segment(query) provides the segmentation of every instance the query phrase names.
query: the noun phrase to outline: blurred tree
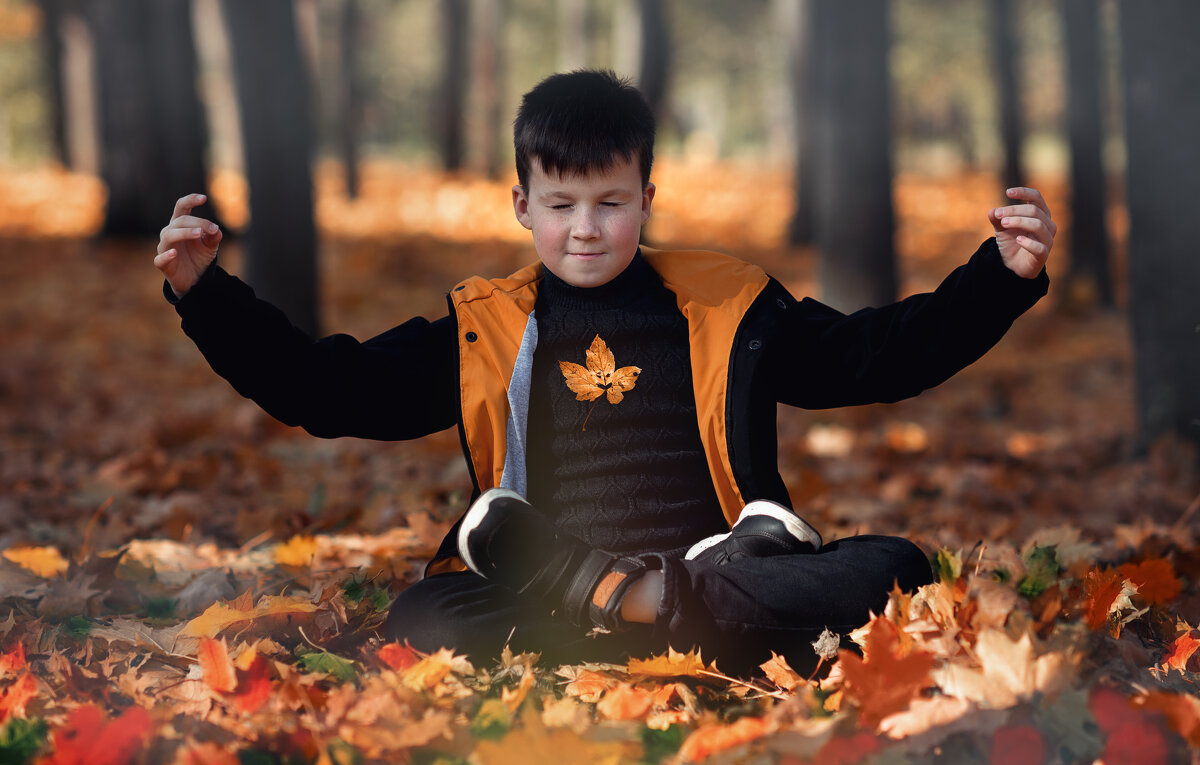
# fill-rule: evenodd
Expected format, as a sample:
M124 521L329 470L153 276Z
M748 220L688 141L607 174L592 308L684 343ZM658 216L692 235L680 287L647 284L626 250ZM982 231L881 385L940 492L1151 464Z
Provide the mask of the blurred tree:
M56 160L65 168L73 168L66 123L66 97L63 79L63 63L64 47L61 29L63 18L68 11L64 6L66 0L38 0L38 6L42 14L41 39L43 49L42 53L46 68L45 83L48 93L49 116L52 148Z
M588 0L561 0L557 5L558 19L558 35L557 70L561 72L571 71L587 67L589 63L588 55L591 37L593 32L588 4Z
M362 86L358 52L361 35L361 19L359 0L341 0L338 19L338 80L337 84L338 120L337 128L339 152L343 166L347 198L354 199L359 195L359 137L362 118Z
M640 26L639 43L638 86L655 114L661 122L664 115L670 70L671 50L670 31L664 8L663 0L639 0L639 16Z
M1127 148L1127 196L1130 219L1129 260L1132 329L1141 447L1146 447L1159 436L1174 432L1200 446L1200 306L1196 293L1200 282L1200 258L1189 226L1200 191L1200 143L1195 141L1200 129L1200 46L1195 45L1194 30L1200 27L1200 4L1192 0L1159 0L1151 4L1122 0L1119 5Z
M816 77L813 112L817 117L814 141L816 188L820 189L815 207L815 238L820 251L818 274L822 300L843 311L894 302L897 290L890 143L889 76L888 72L889 32L888 0L864 0L852 4L837 0L812 0L812 18L816 60L820 62Z
M1068 113L1071 168L1071 257L1069 278L1073 283L1072 293L1085 295L1087 300L1108 307L1114 303L1106 228L1105 177L1102 159L1103 126L1100 85L1103 72L1099 50L1100 34L1099 13L1096 0L1059 0L1065 34L1068 84Z
M470 85L475 98L469 122L471 135L470 144L473 170L492 178L498 177L501 170L501 140L505 133L505 120L502 84L504 80L505 63L503 31L507 10L506 0L472 0L471 19L472 44Z
M313 206L309 85L292 0L222 0L222 7L231 44L239 109L245 169L249 187L250 226L248 234L245 275L258 294L281 309L299 327L315 335L319 327L317 294L316 239Z
M1021 106L1017 92L1017 42L1018 10L1014 0L989 0L989 5L994 73L996 78L997 96L1003 157L1002 180L1005 188L1024 186L1022 165L1021 136L1022 131Z
M812 37L812 0L774 0L777 7L776 19L785 26L787 72L790 82L790 99L794 130L794 186L795 190L794 211L789 223L787 235L788 245L809 245L814 242L815 164L813 133L817 117L813 104L816 70Z
M207 143L206 121L196 90L197 73L189 0L95 0L83 4L92 32L96 58L96 81L99 93L100 173L109 193L103 233L113 235L157 235L174 200L189 192L207 190L205 162ZM200 209L199 214L211 216L212 210Z
M445 170L454 171L462 169L464 161L464 129L468 66L467 49L469 26L469 11L468 0L440 0L442 62L441 83L436 95L437 102L435 132L435 142Z

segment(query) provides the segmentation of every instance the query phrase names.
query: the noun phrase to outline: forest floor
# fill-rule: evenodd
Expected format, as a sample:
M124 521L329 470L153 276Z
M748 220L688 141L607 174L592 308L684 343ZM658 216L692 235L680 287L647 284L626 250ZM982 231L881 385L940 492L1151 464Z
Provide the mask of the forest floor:
M756 678L733 680L691 654L662 657L648 664L548 667L525 655L478 668L448 651L426 657L383 642L376 632L391 596L411 582L469 496L469 481L453 430L414 442L323 441L276 423L215 376L180 330L152 265L154 241L94 241L104 194L93 180L43 170L0 179L0 762L64 761L101 743L117 752L105 762L304 762L417 761L530 762L546 751L565 762L693 760L817 762L900 761L1061 762L1194 761L1200 744L1200 702L1196 702L1200 561L1194 513L1200 482L1195 451L1174 439L1137 449L1129 331L1122 311L1100 311L1062 285L1070 242L1062 237L1051 264L1052 290L987 356L935 390L901 403L831 411L779 411L780 469L797 507L830 539L864 532L906 535L933 555L941 580L911 598L899 595L859 636L867 655L831 654L819 676L803 679L779 662ZM318 187L323 326L365 338L415 315L444 316L446 290L468 274L505 275L534 258L527 234L512 220L507 184L382 164L367 167L363 198L346 201L332 167L320 169ZM763 266L798 296L817 294L811 250L780 248L791 202L786 172L730 163L700 166L662 161L649 239L656 245L721 249ZM903 294L931 288L990 234L984 213L998 201L990 177L899 178L895 194ZM236 177L220 176L212 192L228 225L245 224L245 192ZM1061 225L1067 208L1060 181L1040 180ZM239 242L223 247L222 262L237 271Z

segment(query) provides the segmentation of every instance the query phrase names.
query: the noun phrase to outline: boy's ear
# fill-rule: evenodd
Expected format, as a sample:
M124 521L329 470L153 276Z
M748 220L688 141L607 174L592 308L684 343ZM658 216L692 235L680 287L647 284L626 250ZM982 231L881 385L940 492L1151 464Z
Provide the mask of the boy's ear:
M648 182L644 188L642 200L642 221L643 225L649 219L651 212L652 203L656 190L655 184Z
M532 228L529 207L529 202L525 191L520 184L512 186L513 204L514 212L517 219L524 228L531 230Z

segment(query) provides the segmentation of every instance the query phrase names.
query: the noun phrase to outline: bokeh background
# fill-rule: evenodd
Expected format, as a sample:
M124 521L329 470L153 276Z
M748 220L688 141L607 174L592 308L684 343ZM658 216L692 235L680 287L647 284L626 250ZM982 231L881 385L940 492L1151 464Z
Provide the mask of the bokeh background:
M862 0L560 0L0 0L0 547L39 544L77 552L150 536L238 547L341 528L376 534L418 515L440 525L462 510L470 487L452 431L413 443L322 442L273 422L216 378L181 333L151 263L156 236L180 194L204 190L213 200L204 210L228 231L221 259L307 329L368 337L415 315L444 316L444 292L467 274L504 275L534 258L527 233L512 219L510 121L521 94L548 73L584 66L610 68L640 84L660 114L655 210L644 236L655 245L718 248L763 265L798 295L814 295L847 311L932 287L991 233L985 215L1016 182L1042 189L1061 228L1051 265L1052 292L988 357L939 389L905 403L835 412L780 412L781 467L796 503L834 536L868 530L907 534L927 545L967 545L1066 521L1102 537L1124 523L1191 524L1197 491L1199 267L1187 234L1197 190L1197 52L1191 38L1200 10L1184 0L1146 4L1108 0Z

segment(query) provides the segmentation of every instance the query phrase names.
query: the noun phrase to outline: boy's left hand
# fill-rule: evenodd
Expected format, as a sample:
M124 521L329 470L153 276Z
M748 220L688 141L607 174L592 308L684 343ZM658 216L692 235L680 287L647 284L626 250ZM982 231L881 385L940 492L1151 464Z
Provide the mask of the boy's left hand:
M1022 278L1032 279L1039 275L1049 256L1057 229L1041 193L1033 188L1019 187L1008 189L1006 194L1010 198L1024 203L991 209L987 215L993 227L1002 260L1007 267Z

